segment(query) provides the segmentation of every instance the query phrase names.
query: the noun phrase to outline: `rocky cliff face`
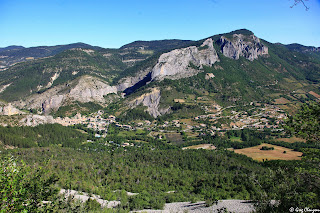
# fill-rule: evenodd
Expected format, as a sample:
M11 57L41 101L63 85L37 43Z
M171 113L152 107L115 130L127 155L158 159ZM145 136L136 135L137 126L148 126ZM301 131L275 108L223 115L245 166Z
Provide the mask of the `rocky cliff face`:
M151 116L156 117L160 115L165 113L168 109L159 109L159 105L161 96L161 93L159 88L152 88L151 92L149 93L144 94L130 102L129 105L133 108L141 104L147 107L147 110Z
M117 87L109 85L105 82L95 77L89 76L82 76L82 77L73 81L68 84L56 86L47 90L47 91L41 94L36 94L29 97L22 101L13 102L17 107L22 108L42 109L43 113L48 113L52 111L56 110L63 105L70 102L74 101L78 101L83 103L92 101L97 103L104 104L105 100L104 96L111 93L117 93Z
M142 70L139 72L134 76L124 77L126 78L121 79L117 86L116 87L118 91L123 91L133 86L144 79L148 74L149 73L151 72L152 68L147 68L149 69Z
M203 65L210 66L219 60L218 56L214 48L212 39L208 39L201 45L200 49L195 46L191 46L186 48L178 49L162 54L158 60L158 62L152 70L151 77L152 80L160 80L165 78L176 79L182 78L189 77L198 73L199 71L190 67L190 63L200 68L202 68Z
M101 80L97 78L90 76L85 76L79 80L76 86L71 89L68 95L68 97L75 100L83 103L92 101L93 102L98 102L102 104L106 102L104 96L111 93L117 93L117 88L114 86L110 86Z
M229 58L235 59L238 60L240 55L241 56L242 56L251 61L252 61L258 58L258 56L267 55L268 53L268 47L264 46L260 41L261 40L254 35L246 36L245 36L241 34L233 34L233 38L232 39L228 39L222 35L220 39L216 42L220 45L222 54Z

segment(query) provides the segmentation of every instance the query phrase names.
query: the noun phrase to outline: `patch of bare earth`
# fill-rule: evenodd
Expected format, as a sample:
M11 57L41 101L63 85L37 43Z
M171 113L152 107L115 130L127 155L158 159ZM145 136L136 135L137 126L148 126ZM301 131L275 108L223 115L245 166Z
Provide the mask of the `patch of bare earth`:
M214 145L210 144L198 144L200 145L195 145L187 147L183 147L182 149L184 150L185 149L202 149L211 150L215 150L216 148Z
M275 99L275 104L280 105L291 103L290 101L282 97L281 98Z

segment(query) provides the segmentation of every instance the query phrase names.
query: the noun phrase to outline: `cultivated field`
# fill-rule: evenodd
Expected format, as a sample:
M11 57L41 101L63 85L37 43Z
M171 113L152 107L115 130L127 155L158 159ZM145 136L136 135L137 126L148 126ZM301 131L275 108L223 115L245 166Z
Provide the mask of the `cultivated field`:
M241 149L235 149L234 152L239 154L243 154L255 160L261 161L266 160L300 160L303 153L294 151L291 149L286 148L279 146L263 143L265 144L258 145L258 146ZM259 150L263 147L261 146L274 147L274 150ZM285 151L286 153L283 152Z
M319 95L316 93L312 91L311 91L308 93L315 97L319 99L320 99L320 95Z
M290 101L282 97L281 98L275 99L275 104L280 105L290 103Z
M169 139L170 143L177 145L179 145L183 143L184 143L183 139L180 133L169 133L165 134L165 135L168 141Z

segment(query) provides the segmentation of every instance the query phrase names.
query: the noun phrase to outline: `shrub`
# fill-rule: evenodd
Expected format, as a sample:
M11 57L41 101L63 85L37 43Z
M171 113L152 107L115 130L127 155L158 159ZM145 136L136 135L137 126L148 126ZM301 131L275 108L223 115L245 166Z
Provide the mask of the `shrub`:
M262 146L260 150L274 150L274 147Z

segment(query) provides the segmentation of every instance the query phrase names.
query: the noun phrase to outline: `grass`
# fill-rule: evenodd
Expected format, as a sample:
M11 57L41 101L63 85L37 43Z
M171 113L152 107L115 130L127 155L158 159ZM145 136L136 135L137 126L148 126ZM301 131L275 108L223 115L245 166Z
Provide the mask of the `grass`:
M139 129L135 130L137 131L121 131L116 135L119 137L132 137L138 135L142 135L146 133L145 130Z
M234 136L229 139L233 142L243 142L240 137L234 137Z
M290 101L285 98L281 97L282 98L275 99L275 104L277 105L281 105L289 103L292 103Z
M179 145L183 143L184 143L182 136L180 133L169 133L165 134L165 135L168 141L171 141L169 142L175 145Z
M118 133L117 136L120 137L131 137L136 135L137 134L133 131L122 131Z
M289 78L285 78L283 79L289 83L292 83L296 81L295 79Z
M149 50L139 50L136 52L138 52L142 54L152 55L154 52L155 51Z
M257 146L241 149L234 150L235 153L242 154L252 158L253 159L258 161L269 160L301 160L302 152L297 152L290 149L279 146L264 143L262 144ZM263 147L262 146L274 147L274 150L259 150Z
M191 118L187 119L180 119L181 124L182 123L186 123L188 125L195 125L199 124L193 121L192 120Z
M290 138L278 138L273 141L281 141L289 143L302 142L306 142L306 140L302 138L292 137Z

